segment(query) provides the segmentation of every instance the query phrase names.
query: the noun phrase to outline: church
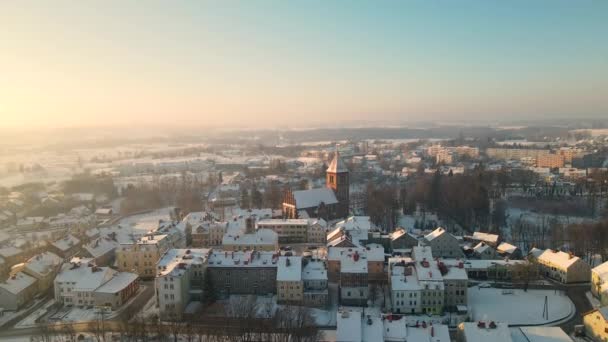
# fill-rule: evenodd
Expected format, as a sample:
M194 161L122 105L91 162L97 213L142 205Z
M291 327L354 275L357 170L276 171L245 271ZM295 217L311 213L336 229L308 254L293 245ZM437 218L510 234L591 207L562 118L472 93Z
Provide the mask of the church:
M349 172L345 164L341 159L337 151L326 172L326 187L307 190L294 191L288 190L285 195L282 208L283 213L283 217L293 219L306 215L311 218L322 218L326 220L341 219L347 217L349 213Z

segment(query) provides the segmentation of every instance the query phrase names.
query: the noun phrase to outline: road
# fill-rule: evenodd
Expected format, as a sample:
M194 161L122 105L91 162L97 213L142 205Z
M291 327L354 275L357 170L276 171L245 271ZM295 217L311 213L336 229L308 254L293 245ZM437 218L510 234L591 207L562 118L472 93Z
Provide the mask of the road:
M567 322L560 325L560 326L565 332L569 334L573 332L575 325L583 324L583 320L582 315L587 312L593 309L592 305L589 302L585 294L586 292L590 291L590 284L583 284L581 285L572 285L566 286L565 290L567 295L575 306L576 312L573 318Z

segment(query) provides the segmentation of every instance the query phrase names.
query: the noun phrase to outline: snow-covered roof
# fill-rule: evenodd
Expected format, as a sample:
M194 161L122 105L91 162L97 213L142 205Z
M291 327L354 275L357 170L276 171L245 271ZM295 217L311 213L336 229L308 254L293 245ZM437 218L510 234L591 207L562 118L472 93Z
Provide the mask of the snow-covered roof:
M149 235L141 237L136 243L140 245L156 245L160 243L168 237L169 235L165 234L162 234L158 235Z
M337 312L337 317L336 340L342 342L362 342L362 312L358 310L354 309L342 309Z
M163 276L168 275L176 277L180 276L191 266L189 265L197 264L201 265L206 263L209 257L210 249L200 248L194 248L192 249L169 249L160 259L157 264L157 276Z
M95 258L100 257L114 250L120 245L115 241L107 237L98 238L85 245L84 248L91 256Z
M84 233L88 238L92 238L96 237L100 235L100 230L96 228L92 228L85 231Z
M314 259L309 261L304 267L302 271L302 278L304 281L311 280L327 280L327 271L324 261Z
M215 250L210 253L208 261L208 267L263 267L276 268L279 255L274 252L258 251L225 251Z
M302 256L282 256L278 258L277 281L302 281Z
M28 260L25 264L24 269L32 275L36 276L43 277L52 272L57 270L62 263L63 259L55 254L51 252L44 252L33 257Z
M497 247L497 251L501 253L513 254L517 249L517 247L513 245L506 242L501 242Z
M348 256L356 251L368 261L384 261L385 256L384 252L384 248L380 245L376 244L370 244L365 247L329 247L327 255L328 260L341 260L349 257Z
M391 290L396 291L413 291L422 290L423 288L418 280L415 268L412 266L408 266L394 265L391 270Z
M538 257L538 261L542 263L549 263L552 265L565 269L569 267L580 259L576 256L562 251L558 251L547 249Z
M540 326L538 327L532 326L530 327L521 327L511 328L511 334L513 342L572 342L573 340L559 327L554 327Z
M37 281L35 278L28 275L22 272L17 272L16 274L9 278L4 282L0 284L0 288L2 288L8 292L14 294L18 294L32 285Z
M126 272L119 272L113 277L108 281L95 290L95 292L100 293L110 293L108 294L118 293L124 289L137 280L138 276L137 274Z
M326 172L335 173L348 172L348 168L347 168L345 163L342 160L339 155L339 152L336 151L335 155L328 168L327 168Z
M454 280L468 280L468 275L463 263L461 268L460 264L456 265L448 265L442 261L441 261L445 266L447 270L447 273L443 274L442 276L445 281Z
M476 240L481 241L483 241L492 244L497 244L499 239L499 235L481 232L474 232L472 237Z
M371 221L369 216L350 216L346 219L338 222L333 227L339 228L343 228L348 231L367 231L371 230L372 226Z
M322 218L316 218L318 219L313 219L313 222L312 220L311 225L313 225L317 224L325 228L327 228L328 223Z
M451 342L448 326L443 324L435 324L433 325L429 324L426 328L421 325L417 327L407 326L407 340L403 341L444 342ZM386 325L386 319L385 321L385 327ZM394 324L396 321L393 321Z
M512 342L511 333L507 323L482 322L481 324L478 322L464 322L458 327L462 329L467 342L485 342L489 341L496 342ZM493 328L489 328L492 323L496 326Z
M479 242L473 249L476 253L481 254L483 253L490 248L491 248L488 244L482 241L483 242Z
M223 245L275 245L278 241L278 234L274 231L270 229L262 228L257 230L253 233L241 234L226 233L223 237L222 242Z
M76 246L80 243L79 239L70 234L67 235L67 236L52 243L53 246L60 250L64 252L67 251Z
M492 260L466 259L468 260L456 259L440 259L446 266L451 267L459 267L460 263L465 270L485 270L492 267L501 266L511 266L528 263L528 260L506 260L500 259Z
M318 207L322 203L327 205L334 204L338 203L335 194L333 190L329 188L316 188L316 189L293 191L293 195L296 202L296 208L298 209Z
M55 283L74 283L74 291L92 291L98 288L113 277L118 272L108 267L97 267L84 259L81 261L75 261L78 259L74 259L72 263L64 263L61 270L55 279Z
M356 245L362 245L361 240L368 240L368 235L372 227L370 219L368 216L351 216L346 219L338 222L334 225L334 229L327 234L327 240L331 241L342 234L346 233L350 236L350 240Z
M410 234L403 228L397 228L397 229L389 234L389 238L394 241L405 235L409 235L411 238L416 239L418 239L416 237Z
M374 310L366 309L365 312L360 308L349 307L338 310L337 314L336 341L345 342L409 341L416 342L450 342L449 330L447 326L442 324L418 324L407 319L407 316L394 316L390 314L382 314Z
M341 258L340 269L340 273L368 273L368 266L367 261L364 255L360 254L358 250L351 251L353 252L348 252L345 256Z
M439 227L430 233L424 236L424 239L429 242L438 237L443 235L443 234L447 233L445 229L441 227Z
M529 252L529 254L536 258L540 257L541 254L544 253L544 250L534 247Z

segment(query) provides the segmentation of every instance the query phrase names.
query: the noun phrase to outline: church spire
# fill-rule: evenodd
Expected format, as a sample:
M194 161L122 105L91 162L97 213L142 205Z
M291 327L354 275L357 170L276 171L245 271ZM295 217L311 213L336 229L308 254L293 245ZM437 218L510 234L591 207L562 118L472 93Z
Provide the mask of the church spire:
M339 152L339 148L338 150L339 145L337 143L336 148L335 155L327 170L327 172L332 173L339 173L348 172L348 170L345 164L340 157Z

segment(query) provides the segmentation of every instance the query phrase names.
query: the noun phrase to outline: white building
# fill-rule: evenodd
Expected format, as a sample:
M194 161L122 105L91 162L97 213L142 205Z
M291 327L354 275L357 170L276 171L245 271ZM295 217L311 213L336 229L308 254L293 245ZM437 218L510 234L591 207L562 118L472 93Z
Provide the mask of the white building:
M91 307L96 306L110 306L113 310L117 308L117 301L119 306L137 291L137 275L124 272L118 272L108 267L99 267L93 264L92 259L83 259L75 258L69 263L64 263L54 282L55 301L66 306ZM112 295L117 298L109 302L106 300L109 290L108 286L105 290L101 287L115 278L119 276L118 280L111 283ZM104 290L98 297L95 291L99 289Z
M590 266L580 258L569 253L555 250L547 249L537 259L540 269L542 275L564 283L588 282L590 278L591 274Z
M203 300L204 280L210 249L170 249L162 256L157 265L157 272L155 280L156 295L161 318L164 319L180 319L189 303L201 303Z
M302 270L302 277L304 289L304 294L303 305L315 307L325 307L328 303L328 276L326 263L322 260L316 259L306 260Z

